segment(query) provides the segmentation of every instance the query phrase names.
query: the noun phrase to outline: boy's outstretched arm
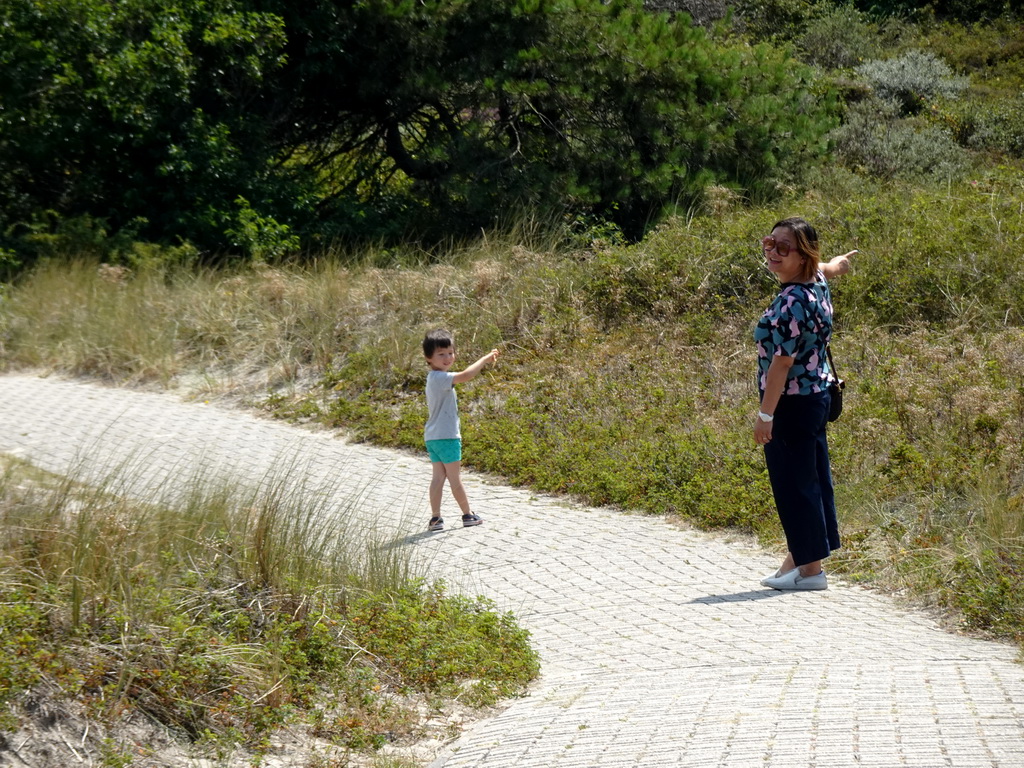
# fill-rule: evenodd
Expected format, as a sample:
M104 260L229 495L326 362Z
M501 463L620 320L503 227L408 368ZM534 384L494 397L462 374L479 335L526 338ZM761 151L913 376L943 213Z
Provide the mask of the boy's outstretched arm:
M496 349L492 349L491 352L485 355L463 370L455 374L453 380L456 384L470 381L481 371L486 364L496 361L500 352Z
M818 265L827 280L847 273L851 270L850 257L858 253L856 249L845 254L834 257L827 262Z

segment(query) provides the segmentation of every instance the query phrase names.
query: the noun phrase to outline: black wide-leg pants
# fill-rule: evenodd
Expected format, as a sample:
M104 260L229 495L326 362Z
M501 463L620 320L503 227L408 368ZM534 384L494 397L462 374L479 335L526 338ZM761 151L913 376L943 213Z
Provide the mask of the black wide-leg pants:
M838 528L826 431L830 397L827 391L808 395L783 395L776 408L771 441L764 446L767 467L777 509L790 552L798 566L824 559L841 546Z

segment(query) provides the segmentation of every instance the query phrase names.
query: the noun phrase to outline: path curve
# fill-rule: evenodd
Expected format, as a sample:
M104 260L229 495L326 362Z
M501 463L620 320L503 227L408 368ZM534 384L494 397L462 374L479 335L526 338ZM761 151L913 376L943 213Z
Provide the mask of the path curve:
M758 580L777 565L777 557L727 536L679 530L659 519L582 506L495 483L471 472L464 473L470 500L486 522L481 527L425 535L427 457L348 443L334 436L261 419L247 412L182 400L173 396L21 374L0 376L0 452L18 455L54 472L105 470L120 464L142 465L154 490L203 468L258 482L292 461L314 485L328 482L339 494L339 513L386 523L395 540L460 590L489 597L529 629L542 658L542 676L527 695L473 725L439 755L432 768L589 768L599 766L763 768L1022 768L1024 764L1024 669L1009 645L949 634L928 617L869 590L833 579L828 592L780 593L759 587ZM446 494L445 519L456 521L459 515Z

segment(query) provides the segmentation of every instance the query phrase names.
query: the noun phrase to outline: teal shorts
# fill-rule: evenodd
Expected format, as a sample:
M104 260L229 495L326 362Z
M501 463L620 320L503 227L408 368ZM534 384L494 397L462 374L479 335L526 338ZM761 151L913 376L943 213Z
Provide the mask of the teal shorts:
M446 464L461 461L461 439L438 439L436 440L429 440L425 442L428 453L432 462L438 462Z

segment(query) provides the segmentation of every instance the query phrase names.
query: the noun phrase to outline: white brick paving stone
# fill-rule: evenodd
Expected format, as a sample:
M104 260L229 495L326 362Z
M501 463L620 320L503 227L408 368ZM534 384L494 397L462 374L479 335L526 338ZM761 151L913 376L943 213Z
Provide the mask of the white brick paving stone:
M263 420L245 412L183 401L170 394L113 389L54 378L0 375L0 449L53 471L105 477L120 465L141 485L131 493L164 493L199 473L222 474L249 485L282 478L330 496L329 510L352 528L387 536L457 589L492 598L501 610L514 610L542 655L542 674L527 696L510 702L495 716L475 723L435 761L434 768L567 768L601 766L764 768L1024 768L1024 670L1008 645L948 634L930 618L870 591L833 579L827 593L783 594L759 587L758 580L777 566L777 557L724 536L678 530L658 519L580 506L464 472L470 499L486 524L466 531L459 527L457 509L446 494L444 514L451 530L425 534L427 457L348 443L334 436Z

